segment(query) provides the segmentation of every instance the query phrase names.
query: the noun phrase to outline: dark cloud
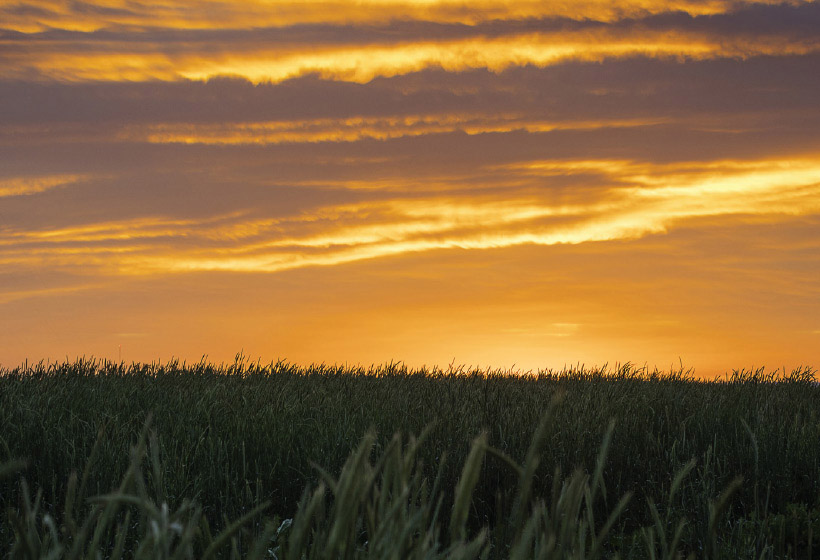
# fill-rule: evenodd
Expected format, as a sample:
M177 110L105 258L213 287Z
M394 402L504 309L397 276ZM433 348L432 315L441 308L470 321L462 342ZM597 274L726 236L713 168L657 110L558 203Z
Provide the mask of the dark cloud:
M159 50L170 52L193 50L197 52L258 46L381 45L425 41L445 41L477 37L494 38L533 33L576 32L612 29L621 32L641 30L696 32L726 37L732 35L780 35L786 38L818 39L818 27L820 23L820 4L812 3L774 5L744 4L733 11L710 15L693 15L683 12L667 12L640 18L630 18L607 22L588 19L577 20L566 18L497 19L470 24L395 19L383 24L303 24L245 29L216 28L188 29L177 27L162 27L161 21L154 27L139 26L103 28L88 32L54 28L35 33L9 35L15 40L28 44L63 42L72 48L97 48L105 50L146 43ZM119 16L136 16L137 12L76 1L70 4L74 13ZM51 13L36 6L17 4L1 10L16 15L46 15Z
M68 8L73 14L82 15L87 15L89 14L105 16L136 16L138 12L123 8L117 8L109 6L102 6L98 4L76 0L73 0L68 3Z
M734 160L751 161L820 152L820 115L795 114L743 132L701 129L685 123L636 127L530 133L518 131L472 135L457 132L383 141L367 140L345 143L288 144L265 146L221 146L111 142L5 146L1 157L4 177L31 177L72 174L89 177L69 186L31 195L2 198L0 224L20 231L157 216L197 219L238 211L247 217L290 217L324 206L405 199L424 200L435 196L522 198L597 198L613 184L609 178L582 170L566 174L518 177L498 168L538 160L631 160L660 164L677 162Z
M680 12L674 12L652 15L640 20L623 20L613 25L629 29L634 25L641 25L653 29L673 30L677 29L696 31L710 34L727 35L780 35L793 38L819 39L820 35L820 4L813 2L794 5L785 3L772 5L760 4L745 4L727 13L694 16Z
M4 13L13 16L47 17L52 17L56 15L56 12L42 7L26 3L11 3L4 7L0 7L0 13Z
M820 93L820 55L809 55L681 63L639 59L593 63L568 63L541 69L531 67L511 68L498 74L482 70L457 73L431 70L390 78L379 78L367 84L326 81L312 75L276 84L254 84L240 79L214 79L207 82L147 83L34 84L21 82L0 82L0 121L3 125L66 122L89 123L212 122L282 120L447 113L455 111L493 114L514 112L558 120L642 117L684 117L702 114L718 114L724 117L751 112L776 114L785 110L815 110Z

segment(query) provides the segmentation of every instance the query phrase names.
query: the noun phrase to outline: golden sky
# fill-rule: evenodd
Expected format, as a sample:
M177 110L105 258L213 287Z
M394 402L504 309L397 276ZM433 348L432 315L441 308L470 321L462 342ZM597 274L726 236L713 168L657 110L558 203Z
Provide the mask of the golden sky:
M820 366L820 3L808 1L650 0L511 1L411 0L164 0L148 3L125 0L11 0L0 9L0 365L79 356L133 360L231 360L239 350L253 359L366 364L401 360L412 366L459 364L523 370L632 362L666 369L681 362L706 378L742 367Z

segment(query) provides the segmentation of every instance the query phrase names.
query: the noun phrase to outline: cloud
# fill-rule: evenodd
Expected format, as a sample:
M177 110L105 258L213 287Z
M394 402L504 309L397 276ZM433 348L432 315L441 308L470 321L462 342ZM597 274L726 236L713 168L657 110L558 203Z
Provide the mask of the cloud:
M552 177L573 174L598 175L598 195L569 198L526 192L500 199L493 193L468 199L439 196L417 200L395 197L389 200L320 207L312 211L276 218L257 218L243 214L227 214L206 219L155 218L25 231L6 230L0 234L0 261L6 265L36 266L36 262L63 269L91 267L104 275L137 275L206 270L245 272L276 272L311 266L329 266L368 259L443 249L487 249L527 245L579 244L603 241L635 239L667 231L688 219L753 215L790 217L820 213L820 165L815 157L799 159L760 161L722 161L658 164L629 160L547 160L509 165L506 171L547 181Z
M682 12L693 16L722 14L750 5L780 5L780 0L737 1L733 0L677 0L669 2L658 2L650 0L577 0L571 3L532 1L476 0L467 4L460 0L428 0L421 2L402 0L366 0L353 4L344 0L314 1L218 0L166 0L148 5L120 0L102 0L68 3L57 0L23 0L0 7L1 19L7 28L23 32L34 32L51 28L85 31L122 27L154 27L159 22L168 27L191 29L278 27L309 24L351 24L366 25L383 24L399 20L434 21L475 25L488 21L548 18L566 18L609 22L670 12ZM796 6L807 3L799 0L791 0L785 4Z
M41 52L37 49L9 50L5 56L7 63L0 73L0 78L8 80L107 81L204 80L214 76L239 76L254 82L277 82L314 73L325 79L365 83L377 77L388 77L415 72L428 68L440 68L453 73L483 67L496 73L515 66L545 67L569 61L598 62L610 59L644 57L672 60L699 60L812 54L820 50L820 42L816 39L791 40L787 37L724 37L675 31L616 33L603 29L595 32L535 33L495 38L477 38L443 41L424 41L384 46L366 45L277 49L255 44L242 51L229 47L218 52L197 51L177 53L162 52L157 46L137 50L126 47L119 51L111 45L95 51L72 49L70 44L60 49Z
M121 140L165 144L170 143L185 144L230 145L338 142L354 142L366 139L386 140L407 137L463 132L469 135L508 132L516 130L530 132L547 132L557 130L593 130L603 128L612 128L650 126L667 122L663 119L634 119L590 121L547 121L535 119L525 114L497 114L493 115L448 113L444 114L409 115L390 117L359 117L336 119L321 119L297 121L276 121L245 123L226 123L215 125L203 125L176 123L166 123L124 129L117 138Z
M47 176L0 178L0 198L38 194L53 189L65 187L87 178L81 175L49 175Z
M668 12L641 5L639 10L622 12L636 17L614 20L569 19L557 13L546 13L534 18L511 17L470 23L388 18L385 22L362 25L346 21L313 25L279 25L267 28L261 20L245 28L232 28L223 20L214 23L213 29L133 27L103 29L90 31L53 29L32 33L8 31L1 37L4 63L0 79L30 81L94 82L99 81L160 81L203 80L217 76L239 76L255 83L276 82L314 74L326 79L365 83L379 77L391 77L438 67L452 73L484 68L496 73L511 67L533 66L543 68L571 61L595 62L640 57L668 60L696 60L803 55L817 52L820 47L814 24L820 20L820 6L800 2L773 6L753 5L726 12L726 5L713 5L700 12ZM96 11L87 6L76 16L121 8L101 5ZM179 5L165 6L175 12Z
M453 113L488 114L527 114L530 118L553 121L711 117L717 123L770 114L770 121L817 113L816 97L820 96L820 76L814 70L820 62L818 54L801 56L680 62L645 59L609 60L605 64L568 62L543 69L532 67L512 67L497 74L484 70L453 73L430 69L362 84L328 81L310 75L276 84L252 84L245 80L211 80L207 82L96 83L82 84L0 82L0 95L5 101L0 106L0 143L60 141L63 137L84 142L93 134L111 140L122 127L137 123L166 124L229 123L384 117L407 117Z

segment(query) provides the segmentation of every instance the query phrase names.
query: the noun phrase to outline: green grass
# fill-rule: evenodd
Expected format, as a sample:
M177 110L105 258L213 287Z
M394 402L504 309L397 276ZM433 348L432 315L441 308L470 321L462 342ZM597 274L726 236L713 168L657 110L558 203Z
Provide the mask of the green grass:
M233 364L119 364L89 361L0 369L0 553L30 559L59 550L57 557L93 557L96 549L114 557L201 557L205 555L269 558L407 557L574 558L620 555L625 558L675 558L677 554L708 558L806 558L820 555L820 394L810 369L781 376L741 370L719 382L699 382L686 370L663 374L625 366L612 371L580 369L523 376L460 369L413 371L396 364L371 368L253 364L239 359Z

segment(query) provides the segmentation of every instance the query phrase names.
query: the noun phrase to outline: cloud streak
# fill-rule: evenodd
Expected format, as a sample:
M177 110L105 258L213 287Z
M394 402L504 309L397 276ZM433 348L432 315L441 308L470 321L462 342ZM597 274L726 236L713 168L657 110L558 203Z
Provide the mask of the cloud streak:
M397 20L418 20L468 24L472 25L491 20L546 18L565 18L611 22L626 18L680 12L693 16L714 15L730 12L744 5L781 5L781 0L738 1L734 0L678 0L670 2L658 2L650 0L585 0L566 2L479 0L466 4L460 0L366 0L353 3L338 0L320 1L246 0L242 2L223 0L197 0L193 1L167 0L148 5L120 0L97 0L67 3L56 0L23 0L0 8L6 27L13 30L28 33L54 28L87 32L114 27L154 27L160 20L164 26L187 29L278 27L309 24L381 24ZM810 2L798 0L789 0L788 5L797 6Z
M255 83L276 82L314 74L326 79L365 83L377 77L392 77L436 67L452 73L481 68L496 72L512 67L532 66L542 68L571 61L600 62L604 60L643 57L665 60L694 60L805 55L820 50L820 41L810 21L820 21L820 10L814 3L796 2L774 6L716 2L665 3L629 2L615 8L599 2L571 6L553 3L489 3L469 10L479 20L466 22L423 17L427 11L458 12L463 5L433 2L419 4L422 14L403 3L375 2L371 8L391 15L377 16L369 28L353 15L365 12L360 4L318 27L305 26L298 15L287 23L276 23L257 18L253 25L230 29L230 19L215 19L210 28L201 29L181 21L178 29L142 27L132 22L123 27L94 27L78 30L52 29L44 22L40 31L26 32L13 26L0 36L4 63L0 79L74 82L97 81L205 80L217 76L239 76ZM121 6L82 4L82 11L59 9L49 5L17 6L8 13L23 12L29 20L57 13L83 21L85 16L140 19L130 4ZM214 17L227 5L236 10L240 3L203 5L202 13ZM295 14L294 5L287 4L275 8L266 4L264 12ZM241 3L250 19L261 5ZM180 13L182 6L170 3L163 8ZM306 12L317 12L317 6L305 2ZM332 6L322 5L322 13L333 12Z
M213 54L204 51L165 53L150 45L137 51L108 44L94 50L71 48L71 44L41 52L34 49L11 51L4 55L7 61L0 80L41 79L70 82L93 81L205 80L217 76L238 76L256 83L269 82L276 83L302 76L316 74L324 79L366 83L377 77L390 77L435 68L456 72L483 68L497 73L514 66L531 66L542 68L570 61L601 62L610 59L644 57L673 60L701 60L766 56L806 55L820 51L820 37L793 40L786 37L725 37L681 31L637 31L629 33L601 29L594 31L551 33L533 33L495 38L474 38L446 41L420 41L390 45L372 45L282 48L253 44L242 50L235 50L229 46Z
M448 113L443 114L408 115L389 117L358 117L338 119L319 119L296 121L276 121L245 123L227 123L215 125L202 125L187 123L156 124L143 127L134 126L122 131L117 137L121 140L126 140L162 144L170 143L216 145L237 145L336 142L354 142L366 139L384 140L427 135L463 132L469 135L517 131L536 132L548 132L558 130L592 130L600 128L612 128L650 126L669 122L664 119L632 119L589 121L555 121L537 120L526 114L493 115Z
M820 165L815 158L793 160L696 162L663 165L624 160L538 161L509 166L509 172L542 177L595 173L611 188L602 189L594 200L563 204L533 196L499 200L492 195L467 201L444 197L323 207L314 212L277 219L253 219L240 215L224 215L205 220L148 219L26 232L5 231L0 236L0 261L8 265L93 266L105 274L137 275L205 270L268 273L312 266L325 266L416 252L443 249L494 249L526 244L545 246L634 239L665 232L685 220L704 217L758 215L783 218L820 213Z
M48 175L50 176L0 178L0 198L16 196L21 196L37 194L53 189L66 187L84 179L85 177L81 175Z

